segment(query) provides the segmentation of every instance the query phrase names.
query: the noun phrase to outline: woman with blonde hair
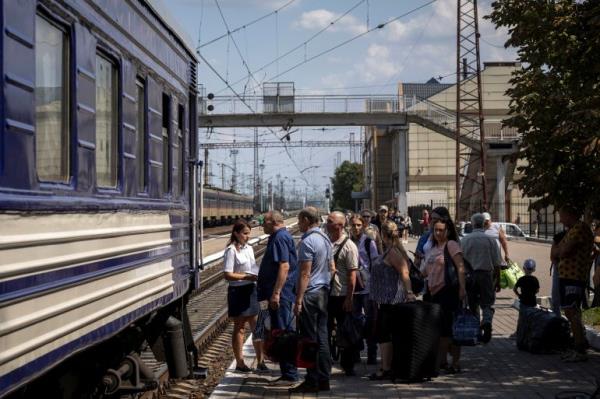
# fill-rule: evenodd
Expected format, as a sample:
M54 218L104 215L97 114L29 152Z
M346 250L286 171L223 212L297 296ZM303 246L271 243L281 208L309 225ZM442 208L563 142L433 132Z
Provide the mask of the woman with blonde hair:
M371 266L370 289L370 297L378 306L378 311L376 319L376 337L380 347L382 363L380 371L369 375L370 380L377 380L393 378L392 368L392 329L394 321L393 307L398 304L416 300L415 295L412 291L409 271L408 256L402 244L397 224L390 220L386 220L381 225L381 234L385 250Z

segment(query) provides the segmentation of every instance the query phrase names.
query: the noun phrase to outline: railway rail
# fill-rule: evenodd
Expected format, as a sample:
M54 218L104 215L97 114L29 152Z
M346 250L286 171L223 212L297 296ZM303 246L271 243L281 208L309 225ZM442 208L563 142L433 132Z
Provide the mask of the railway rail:
M200 362L205 364L213 360L210 355L208 361L205 356L215 341L219 341L216 345L223 345L223 350L229 347L230 339L223 339L230 336L226 331L228 326L227 305L227 283L222 276L222 252L204 258L204 269L201 275L201 287L188 303L188 315L193 334L195 344L198 349ZM198 389L198 384L191 380L169 381L168 371L166 363L157 360L150 349L146 348L140 356L146 365L152 370L159 381L159 386L158 390L148 392L142 395L142 399L167 398L186 398L203 396L192 396L193 392ZM254 247L256 258L259 262L266 250L267 234L250 240L249 244ZM292 233L298 229L294 226L288 226ZM218 354L223 354L222 350L212 351Z

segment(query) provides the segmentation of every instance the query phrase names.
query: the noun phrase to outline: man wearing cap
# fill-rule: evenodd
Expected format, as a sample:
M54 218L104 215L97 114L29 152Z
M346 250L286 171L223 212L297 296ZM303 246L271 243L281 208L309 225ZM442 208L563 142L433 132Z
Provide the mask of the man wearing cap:
M479 308L481 308L481 324L482 334L481 341L485 343L489 342L491 337L495 298L494 275L499 273L499 269L502 262L500 251L495 239L485 233L484 228L484 216L480 213L476 213L471 217L471 221L474 231L461 240L461 244L463 251L463 256L471 265L473 269L472 279L473 285L469 293L469 304L472 311L479 317ZM495 285L499 284L498 280Z
M485 212L481 215L483 215L484 219L484 226L485 234L495 239L499 247L504 253L504 259L507 263L509 259L508 248L508 241L504 229L497 223L492 223L491 213Z
M385 205L381 205L379 208L378 213L376 218L372 223L376 226L377 226L378 230L381 231L381 227L384 222L389 219L388 214L388 207Z

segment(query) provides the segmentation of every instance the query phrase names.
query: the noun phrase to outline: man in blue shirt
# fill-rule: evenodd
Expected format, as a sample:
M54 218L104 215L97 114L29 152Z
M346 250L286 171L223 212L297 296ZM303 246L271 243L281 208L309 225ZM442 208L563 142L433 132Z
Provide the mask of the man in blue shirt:
M285 227L283 215L277 211L271 211L264 215L263 229L265 233L270 235L265 253L260 266L257 284L257 297L259 302L269 301L269 311L272 329L284 329L293 330L292 321L292 305L295 299L295 285L298 273L298 266L295 245L292 237ZM298 380L298 373L294 364L287 362L280 362L281 376L279 381L286 382L294 382Z
M308 368L304 383L290 389L290 393L311 393L330 390L331 360L328 341L328 331L327 327L328 315L327 309L331 276L334 270L331 241L319 230L320 218L318 210L313 207L307 207L298 213L298 223L300 231L304 233L298 251L299 264L300 268L297 289L297 295L293 311L299 320L300 334L318 343L318 355L316 368Z

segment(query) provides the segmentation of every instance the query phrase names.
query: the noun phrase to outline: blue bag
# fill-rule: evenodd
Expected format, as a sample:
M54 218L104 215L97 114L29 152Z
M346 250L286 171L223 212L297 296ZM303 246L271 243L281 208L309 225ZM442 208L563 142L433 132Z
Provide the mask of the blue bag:
M453 328L453 344L460 346L473 346L477 345L480 332L480 324L478 318L466 308L462 307L457 312L454 319Z

